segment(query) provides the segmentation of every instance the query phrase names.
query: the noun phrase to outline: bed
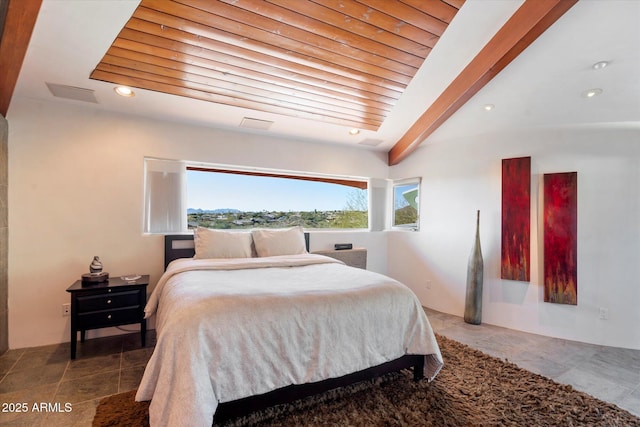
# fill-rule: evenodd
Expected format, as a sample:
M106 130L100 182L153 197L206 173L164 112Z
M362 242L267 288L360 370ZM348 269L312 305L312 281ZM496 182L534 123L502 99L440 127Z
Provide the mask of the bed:
M397 370L411 368L415 379L434 379L443 364L433 331L417 298L407 287L383 275L347 266L334 258L308 253L309 236L297 227L283 230L255 230L237 233L199 229L192 235L169 235L165 237L165 272L156 286L145 309L145 317L156 316L157 342L135 397L137 401L150 401L150 426L210 426L214 422Z

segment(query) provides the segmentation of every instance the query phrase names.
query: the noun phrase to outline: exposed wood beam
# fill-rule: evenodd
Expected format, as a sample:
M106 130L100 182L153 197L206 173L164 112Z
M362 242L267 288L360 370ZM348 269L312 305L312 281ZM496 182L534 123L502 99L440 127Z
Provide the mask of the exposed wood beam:
M399 163L412 152L430 135L494 77L575 4L579 0L526 0L521 6L467 66L463 70L411 127L396 143L388 153L388 164L393 165Z
M193 167L189 166L187 170L195 171L232 174L252 176L279 178L294 179L308 181L329 183L342 185L366 190L368 186L367 182L363 181L350 180L333 178L327 178L307 176L281 174L251 171L247 171L211 168Z
M0 114L6 117L11 99L36 20L42 0L0 0L0 8L7 12L2 26L3 30L0 36L0 77Z

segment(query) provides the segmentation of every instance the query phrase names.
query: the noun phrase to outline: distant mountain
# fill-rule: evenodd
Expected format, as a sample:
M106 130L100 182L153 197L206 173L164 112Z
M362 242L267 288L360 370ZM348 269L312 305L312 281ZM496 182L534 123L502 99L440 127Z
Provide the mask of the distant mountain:
M235 213L240 213L241 211L237 209L228 208L224 208L211 210L196 209L192 208L188 208L187 211L188 214L214 214Z

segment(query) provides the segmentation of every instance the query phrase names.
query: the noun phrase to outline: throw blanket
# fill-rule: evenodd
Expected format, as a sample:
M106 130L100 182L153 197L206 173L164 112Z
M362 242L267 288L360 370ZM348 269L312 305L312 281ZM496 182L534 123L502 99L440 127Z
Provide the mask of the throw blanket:
M338 377L395 359L405 354L426 354L425 375L432 380L443 364L436 340L425 314L415 295L405 286L383 275L346 266L338 261L318 255L305 254L293 256L223 260L177 260L172 263L154 291L145 311L148 316L157 313L157 343L137 393L136 401L150 400L150 422L152 426L210 426L218 403L264 393L281 387Z

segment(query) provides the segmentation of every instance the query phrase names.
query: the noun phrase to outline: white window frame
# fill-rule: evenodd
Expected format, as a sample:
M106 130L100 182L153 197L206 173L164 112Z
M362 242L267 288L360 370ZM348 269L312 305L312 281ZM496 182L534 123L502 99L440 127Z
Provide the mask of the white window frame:
M417 177L415 178L411 178L392 181L391 186L391 214L390 212L391 229L395 230L414 231L419 231L420 225L421 186L421 178ZM405 224L395 224L396 216L396 188L402 186L407 186L409 185L416 185L417 195L414 200L415 200L416 204L415 208L417 212L417 220L415 223Z
M314 173L228 165L144 157L144 186L142 195L144 202L142 225L143 234L157 234L188 233L187 212L187 168L204 168L246 172L250 174L273 174L285 176L297 176L307 178L319 178L328 182L334 181L358 181L366 184L368 201L367 212L367 227L359 228L313 228L314 232L323 230L336 232L349 231L371 231L372 225L377 219L379 223L383 212L373 213L372 208L372 178L331 174ZM384 206L384 203L375 205Z

